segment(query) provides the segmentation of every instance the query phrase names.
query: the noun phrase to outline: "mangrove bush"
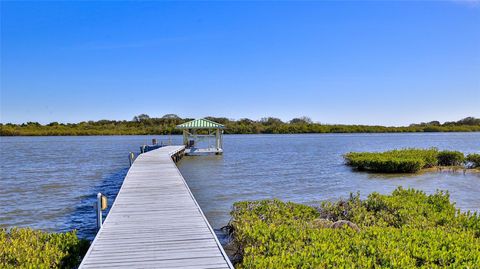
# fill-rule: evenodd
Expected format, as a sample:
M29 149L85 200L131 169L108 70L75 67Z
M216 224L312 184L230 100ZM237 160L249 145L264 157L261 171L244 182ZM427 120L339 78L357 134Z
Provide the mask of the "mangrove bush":
M49 233L37 230L26 228L15 228L8 230L4 228L0 230L0 268L74 268L79 265L83 256L88 249L89 242L78 238L75 231L64 233Z
M470 154L466 157L462 152L445 150L440 152L436 148L424 149L417 149L412 148L408 149L394 150L382 152L351 152L343 155L347 165L351 166L360 171L366 171L388 173L414 173L426 168L430 168L436 166L450 166L455 169L459 166L466 168L476 168L480 167L480 154Z
M351 195L349 199L336 202L325 202L316 208L309 206L276 200L267 200L235 203L231 212L232 218L228 226L233 240L230 245L235 249L236 268L478 268L480 264L480 217L476 214L460 212L450 201L448 193L439 191L431 195L416 190L399 188L390 195L370 194L366 200L361 200L359 195Z
M439 165L444 166L459 166L463 164L465 160L465 157L463 153L458 151L453 151L443 150L445 151L440 151L437 156L438 162Z
M413 173L417 172L423 168L427 168L435 166L438 164L438 150L434 148L428 149L415 149L410 149L394 150L383 152L351 152L344 155L347 164L359 170L364 171L391 173Z
M466 162L470 164L468 165L472 168L480 168L480 154L468 154L466 158Z

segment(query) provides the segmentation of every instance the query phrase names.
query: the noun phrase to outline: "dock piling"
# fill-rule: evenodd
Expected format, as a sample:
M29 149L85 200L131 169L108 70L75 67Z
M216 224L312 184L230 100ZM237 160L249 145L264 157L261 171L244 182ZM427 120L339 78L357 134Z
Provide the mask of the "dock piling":
M133 163L135 158L135 154L132 152L130 152L129 155L129 161L131 167Z
M102 213L107 207L107 197L101 193L97 193L97 199L95 207L96 208L97 222L97 232L102 227L103 221L103 217Z
M97 217L97 231L101 229L103 221L102 220L102 193L98 192L100 193L97 193L96 213Z

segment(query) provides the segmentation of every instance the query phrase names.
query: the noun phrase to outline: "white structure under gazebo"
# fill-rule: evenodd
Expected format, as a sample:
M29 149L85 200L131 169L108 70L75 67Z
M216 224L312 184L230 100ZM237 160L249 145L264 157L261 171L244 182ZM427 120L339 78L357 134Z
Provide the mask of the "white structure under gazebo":
M187 155L200 154L212 153L219 154L223 154L223 133L225 126L221 124L205 119L197 119L176 126L177 129L183 130L183 143L186 148L185 152Z

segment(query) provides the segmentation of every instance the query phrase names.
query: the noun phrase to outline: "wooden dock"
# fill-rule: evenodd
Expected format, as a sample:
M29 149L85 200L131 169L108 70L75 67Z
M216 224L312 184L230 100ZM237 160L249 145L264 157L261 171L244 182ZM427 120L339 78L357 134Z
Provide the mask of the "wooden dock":
M161 148L139 155L129 170L115 201L101 228L97 234L79 268L210 268L233 268L221 245L173 160L182 156L184 152L184 146L166 146Z

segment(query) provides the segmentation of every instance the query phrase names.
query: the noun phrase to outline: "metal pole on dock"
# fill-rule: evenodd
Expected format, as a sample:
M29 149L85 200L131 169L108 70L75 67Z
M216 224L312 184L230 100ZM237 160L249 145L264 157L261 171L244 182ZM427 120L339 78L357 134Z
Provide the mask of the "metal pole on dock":
M97 202L96 206L97 212L97 231L101 229L103 221L102 220L102 195L103 194L99 193L97 195Z
M101 193L97 193L96 211L97 217L97 232L102 227L103 221L103 217L102 213L108 206L107 197Z
M133 152L130 152L129 154L129 158L130 166L133 164L135 156Z

